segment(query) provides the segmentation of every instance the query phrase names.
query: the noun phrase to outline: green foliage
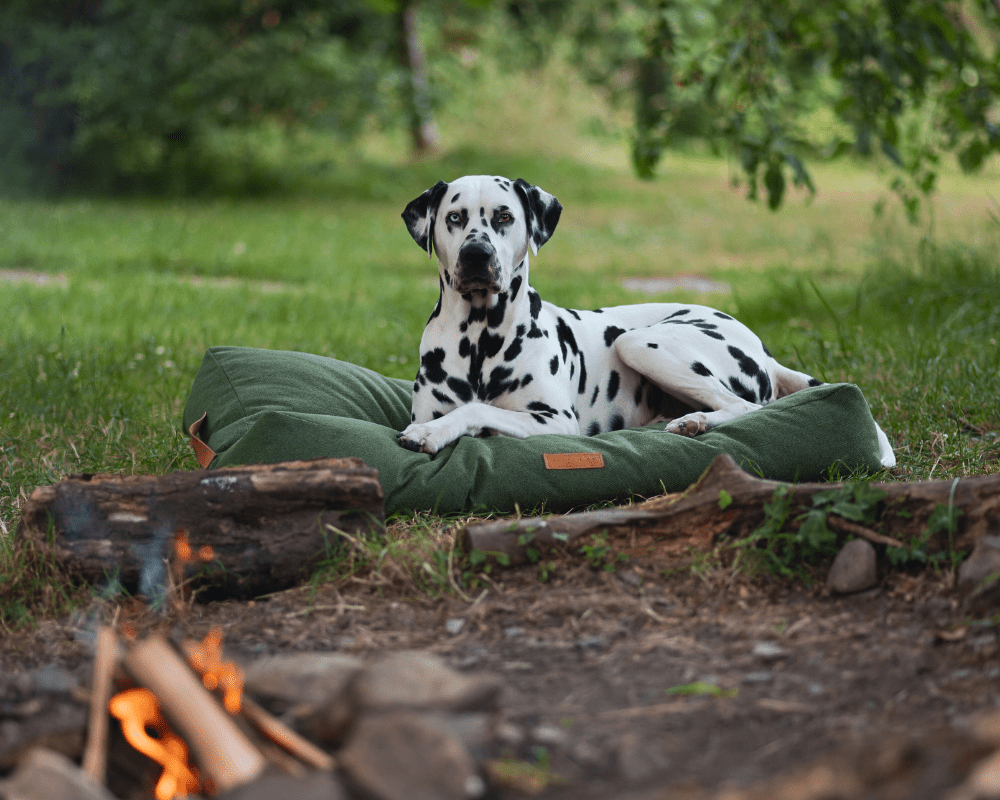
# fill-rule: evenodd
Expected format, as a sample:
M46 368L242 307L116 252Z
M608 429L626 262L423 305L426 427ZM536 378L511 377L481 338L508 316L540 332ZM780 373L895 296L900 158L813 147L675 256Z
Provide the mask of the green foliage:
M676 144L695 108L704 123L697 133L718 147L725 145L738 159L752 200L763 192L772 211L781 205L788 182L814 193L813 181L802 159L817 152L836 157L852 150L865 158L878 152L900 172L890 182L912 220L916 218L921 198L934 191L941 152L955 152L964 171L978 170L989 154L1000 150L1000 8L988 0L962 4L962 17L948 0L874 4L855 0L756 2L735 4L717 0L692 5L661 0L654 6L621 5L646 15L645 51L635 70L638 108L633 156L638 175L651 176L664 148ZM830 107L837 121L822 125L823 141L805 123Z
M581 545L578 551L593 569L614 572L617 565L627 560L628 556L624 553L615 553L608 541L608 534L606 530L601 533L590 535L590 542Z
M665 690L666 694L670 695L689 696L707 696L725 698L732 698L737 696L738 692L738 688L724 689L712 683L700 681L671 687Z
M363 0L335 4L294 0L233 2L222 0L108 0L102 3L62 2L55 0L9 0L0 11L0 119L12 119L13 150L50 184L83 183L108 190L132 187L192 191L220 178L236 189L265 189L270 176L254 173L257 164L251 143L239 133L250 128L280 131L311 125L344 135L354 134L370 116L390 113L396 76L393 17ZM217 174L221 164L229 173Z

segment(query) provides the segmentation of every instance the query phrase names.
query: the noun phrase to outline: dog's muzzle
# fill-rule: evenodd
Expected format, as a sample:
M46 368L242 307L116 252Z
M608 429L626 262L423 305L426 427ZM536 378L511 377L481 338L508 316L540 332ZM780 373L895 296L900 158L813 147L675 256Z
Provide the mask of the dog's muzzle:
M461 247L458 254L455 288L461 291L482 290L499 291L500 270L495 248L488 242L478 241L469 241Z

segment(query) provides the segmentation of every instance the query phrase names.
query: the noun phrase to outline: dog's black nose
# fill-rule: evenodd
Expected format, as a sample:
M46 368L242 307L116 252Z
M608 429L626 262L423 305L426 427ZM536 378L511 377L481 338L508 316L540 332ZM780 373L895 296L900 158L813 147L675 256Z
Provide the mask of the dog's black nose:
M464 245L459 252L459 258L464 267L471 269L485 269L496 254L494 249L489 245L479 242L471 242Z

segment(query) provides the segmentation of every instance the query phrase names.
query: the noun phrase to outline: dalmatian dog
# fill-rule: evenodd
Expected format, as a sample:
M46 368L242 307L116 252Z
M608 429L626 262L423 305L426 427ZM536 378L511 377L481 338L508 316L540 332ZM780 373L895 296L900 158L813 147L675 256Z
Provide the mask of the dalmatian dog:
M433 455L463 436L501 434L519 438L548 433L589 435L666 420L666 432L692 437L820 381L777 363L754 333L731 316L708 307L676 303L649 303L583 311L560 308L542 299L529 283L529 260L553 234L563 208L554 196L524 181L491 176L466 176L449 183L441 181L408 204L401 216L417 245L438 258L440 294L420 342L420 365L413 387L411 424L397 436L401 446ZM882 465L894 466L894 453L882 429L877 429Z

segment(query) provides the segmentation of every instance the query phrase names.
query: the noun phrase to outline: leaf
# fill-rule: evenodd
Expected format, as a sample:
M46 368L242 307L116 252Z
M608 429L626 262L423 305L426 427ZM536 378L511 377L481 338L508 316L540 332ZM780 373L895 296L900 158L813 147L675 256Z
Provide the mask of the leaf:
M764 181L768 197L768 205L771 210L776 210L781 204L783 195L785 188L785 179L779 165L775 163L771 163L764 175Z
M718 504L720 509L725 510L732 502L732 498L730 494L724 489L720 489L719 496Z

